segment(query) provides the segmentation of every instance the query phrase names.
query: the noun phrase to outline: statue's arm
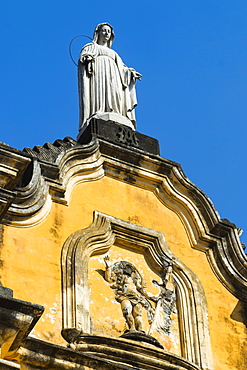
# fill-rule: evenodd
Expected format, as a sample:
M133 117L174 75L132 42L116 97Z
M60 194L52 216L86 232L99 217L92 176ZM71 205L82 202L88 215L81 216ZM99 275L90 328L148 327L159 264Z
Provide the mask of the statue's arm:
M94 72L94 63L96 55L95 52L95 48L93 44L87 44L82 50L80 55L79 62L86 66L85 67L88 77L92 76L92 75Z
M120 57L117 53L115 53L116 57L115 57L116 59L115 60L118 67L122 82L122 83L125 88L131 84L135 83L136 79L142 80L141 79L142 75L133 68L130 68L125 65Z
M96 48L94 44L91 43L84 46L81 51L79 60L83 63L85 63L86 60L91 59L95 59L97 52L96 53Z
M111 275L111 263L109 257L110 256L106 256L105 255L104 260L106 266L105 275L105 280L110 283L112 282Z

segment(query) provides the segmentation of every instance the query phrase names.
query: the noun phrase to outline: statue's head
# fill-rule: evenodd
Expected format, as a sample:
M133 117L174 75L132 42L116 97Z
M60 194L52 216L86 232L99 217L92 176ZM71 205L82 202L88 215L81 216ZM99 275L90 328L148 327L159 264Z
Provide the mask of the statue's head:
M109 23L105 22L97 25L94 31L94 33L93 42L97 43L99 38L99 35L102 29L102 28L106 26L108 28L109 26L110 32L110 37L108 43L107 41L107 46L110 48L114 39L115 36L113 28Z

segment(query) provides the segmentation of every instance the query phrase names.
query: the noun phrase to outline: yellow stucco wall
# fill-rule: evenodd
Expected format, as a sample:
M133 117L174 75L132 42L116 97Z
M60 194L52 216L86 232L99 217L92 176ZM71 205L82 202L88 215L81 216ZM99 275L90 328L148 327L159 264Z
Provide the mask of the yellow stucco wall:
M208 304L210 333L214 359L215 370L246 370L247 349L243 344L247 337L246 328L243 322L243 307L234 296L230 294L218 280L211 270L205 254L192 248L182 222L174 212L166 207L149 191L112 179L105 177L97 181L84 183L75 186L70 197L69 207L54 202L49 214L39 225L24 228L20 227L4 226L3 241L1 248L1 257L2 263L0 272L2 285L13 289L15 298L40 304L45 306L45 312L33 331L33 336L57 344L66 345L60 334L61 330L62 311L61 302L61 275L60 260L62 247L66 239L71 233L88 226L92 223L93 211L97 211L159 231L164 233L169 247L175 255L197 275L203 286Z

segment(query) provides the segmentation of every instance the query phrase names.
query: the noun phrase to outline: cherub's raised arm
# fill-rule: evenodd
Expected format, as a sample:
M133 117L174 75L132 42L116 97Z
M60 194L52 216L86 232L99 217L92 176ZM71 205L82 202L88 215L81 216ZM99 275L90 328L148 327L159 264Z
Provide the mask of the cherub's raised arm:
M111 264L110 259L108 255L107 254L104 258L104 261L106 265L105 276L105 280L111 283L112 282L111 277Z

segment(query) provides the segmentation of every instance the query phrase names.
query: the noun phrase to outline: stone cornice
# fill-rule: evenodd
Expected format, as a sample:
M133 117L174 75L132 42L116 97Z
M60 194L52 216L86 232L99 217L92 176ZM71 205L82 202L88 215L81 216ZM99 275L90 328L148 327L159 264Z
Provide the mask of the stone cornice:
M227 220L222 220L208 197L186 177L178 163L164 159L157 155L147 153L137 148L133 149L108 142L102 139L97 139L85 145L74 144L60 150L53 162L46 161L40 158L33 159L34 167L31 180L27 186L16 189L17 196L4 218L4 223L22 227L30 226L39 222L45 218L49 211L50 200L68 205L73 187L80 182L97 180L104 176L113 178L153 192L159 201L174 211L180 218L187 232L192 247L202 251L206 253L210 264L214 272L225 287L240 299L247 301L247 259L240 241L237 227ZM23 153L25 160L27 155Z
M1 358L10 359L15 356L16 352L19 348L22 342L28 335L31 331L37 322L44 311L44 307L39 305L23 301L10 297L0 296L0 332Z
M11 191L5 189L1 189L0 187L0 219L2 218L9 208L15 197L15 193Z
M16 194L14 190L27 167L31 160L30 158L23 156L21 152L12 148L5 144L1 143L0 146L0 220L2 218L9 208L14 199Z
M0 187L5 189L12 190L16 187L27 166L30 161L30 159L24 156L20 152L2 144L0 147Z
M169 208L176 212L182 221L187 232L193 248L206 252L210 264L214 272L223 285L240 299L247 300L247 257L244 251L238 235L238 230L234 224L225 219L221 219L213 204L206 194L188 179L184 173L180 164L162 158L158 156L142 154L137 151L132 151L114 146L104 141L100 141L100 147L101 153L108 159L104 161L104 169L106 175L132 184L153 191L159 200ZM113 156L114 151L118 149L118 156Z
M154 347L143 344L139 344L128 340L117 338L110 338L97 336L97 340L99 344L94 346L90 344L90 336L87 343L81 351L55 345L39 340L33 338L29 338L24 341L16 354L15 361L26 364L35 369L40 368L50 368L51 364L54 370L70 369L72 370L82 368L112 370L110 369L132 370L136 369L175 370L199 370L199 367L184 359L162 350L155 349ZM96 340L93 336L91 340Z

